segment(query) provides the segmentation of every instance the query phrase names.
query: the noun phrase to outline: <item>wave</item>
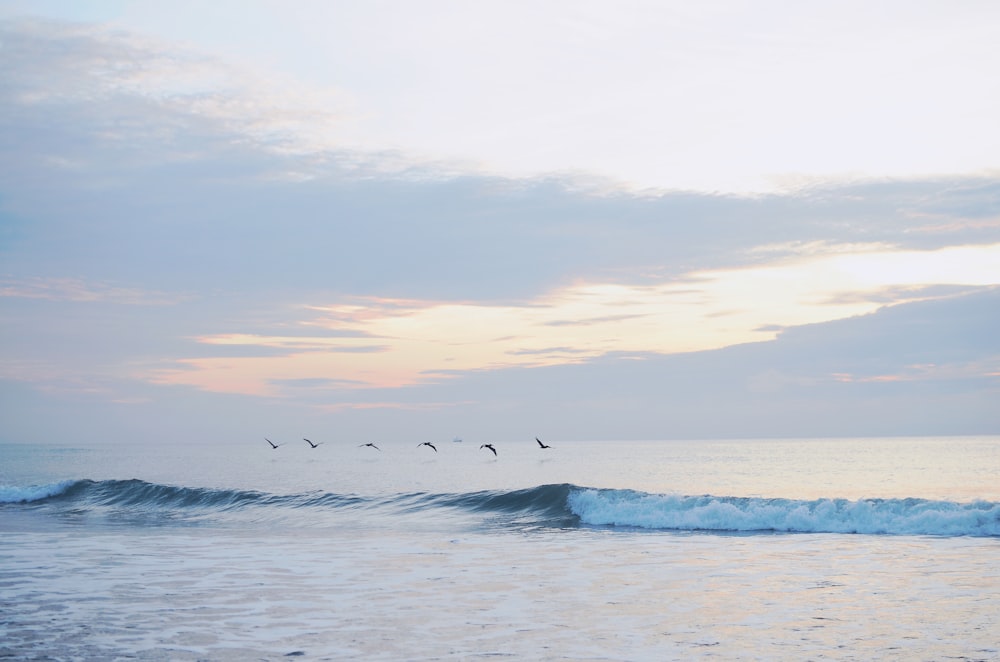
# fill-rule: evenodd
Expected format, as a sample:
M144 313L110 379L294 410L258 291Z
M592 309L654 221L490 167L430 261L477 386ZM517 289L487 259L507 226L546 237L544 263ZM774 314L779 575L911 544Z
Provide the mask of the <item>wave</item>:
M966 503L920 499L828 499L806 500L654 494L631 490L586 488L569 484L545 485L517 490L482 491L453 494L414 493L375 497L319 492L283 495L257 491L166 486L134 479L101 481L80 480L25 487L0 487L0 506L52 507L64 512L114 512L118 521L140 518L147 522L151 516L170 521L193 521L238 512L285 517L292 511L306 511L312 519L319 513L370 510L408 514L444 509L490 516L492 522L518 526L573 528L581 526L672 531L889 534L957 536L1000 536L1000 503L981 501Z
M28 503L42 500L65 493L71 487L78 481L69 480L45 485L35 485L23 487L0 485L0 504L7 504Z
M361 497L322 493L311 493L296 495L276 495L257 491L186 487L155 484L136 479L95 481L83 479L66 481L48 485L21 487L0 487L0 504L64 503L69 502L82 505L129 508L230 511L265 506L287 507L291 508L354 505L371 501Z
M957 536L1000 536L1000 503L988 502L960 503L919 499L868 499L853 501L845 499L798 500L730 497L659 495L626 490L578 489L568 496L568 506L585 524L667 530L748 532L899 534Z

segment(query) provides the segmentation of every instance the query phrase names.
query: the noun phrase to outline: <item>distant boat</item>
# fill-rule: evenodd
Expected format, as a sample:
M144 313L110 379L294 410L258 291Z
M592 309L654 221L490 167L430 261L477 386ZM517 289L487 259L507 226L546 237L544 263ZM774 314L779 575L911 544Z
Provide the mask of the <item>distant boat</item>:
M460 443L464 440L463 439L459 437L455 437L452 441L454 443Z

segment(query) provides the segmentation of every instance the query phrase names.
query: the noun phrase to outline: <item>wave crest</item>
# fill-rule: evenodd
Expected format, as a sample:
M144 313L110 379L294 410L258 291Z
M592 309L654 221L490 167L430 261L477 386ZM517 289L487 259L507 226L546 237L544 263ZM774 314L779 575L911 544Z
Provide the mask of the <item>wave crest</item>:
M80 481L67 480L61 482L43 485L21 486L14 486L0 485L0 504L30 503L43 500L63 494Z
M666 530L750 532L757 531L784 532L995 536L1000 535L1000 504L988 502L959 503L918 499L870 499L854 501L843 499L798 500L701 496L657 495L627 490L583 489L572 491L568 498L568 507L585 525L607 525Z
M587 488L568 484L552 484L523 489L444 494L416 493L369 497L322 492L279 495L256 491L167 486L135 480L81 480L26 487L0 487L0 505L25 504L76 513L112 513L117 521L133 523L227 521L229 513L242 512L241 521L286 520L293 511L304 515L298 522L331 521L318 515L349 511L366 518L369 509L391 517L447 509L488 516L493 525L552 528L599 526L685 531L894 534L960 536L1000 536L1000 502L960 503L919 499L829 499L805 500L653 494L632 490Z

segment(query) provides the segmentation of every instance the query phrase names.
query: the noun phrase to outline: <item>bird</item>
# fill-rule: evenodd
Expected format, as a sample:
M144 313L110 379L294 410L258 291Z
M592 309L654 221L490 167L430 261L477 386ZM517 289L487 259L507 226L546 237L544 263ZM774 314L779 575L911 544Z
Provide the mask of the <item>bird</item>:
M430 442L424 442L420 444L418 444L418 448L420 446L428 446L434 450L436 452L438 451L437 450L435 446Z
M375 449L380 451L381 450L378 446L373 443L369 442L370 443L365 443L358 446L361 447L370 447L375 448Z
M265 439L273 449L276 449L285 444L275 444L270 440L266 438Z
M539 445L541 449L548 449L552 447L548 445L547 445L542 442L536 437L535 439L536 441Z
M489 443L488 443L480 445L480 449L485 448L490 449L488 450L492 451L495 456L497 455L497 452L493 445Z
M312 449L313 448L314 449L324 442L322 441L315 443L312 442L308 439L304 438L302 439L308 442Z

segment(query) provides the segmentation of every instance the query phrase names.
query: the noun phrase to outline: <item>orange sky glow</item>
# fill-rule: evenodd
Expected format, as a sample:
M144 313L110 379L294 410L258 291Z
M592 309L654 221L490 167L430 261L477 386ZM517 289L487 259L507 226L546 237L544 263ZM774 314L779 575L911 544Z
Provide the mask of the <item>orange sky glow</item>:
M447 378L452 373L513 367L533 367L580 362L609 353L677 353L716 349L736 344L773 339L782 328L868 314L883 306L891 288L892 304L921 299L920 287L937 284L984 285L1000 283L1000 248L1000 244L925 251L896 251L883 246L853 247L849 253L832 246L818 253L745 268L694 272L679 280L653 285L578 283L521 303L498 305L476 302L449 302L366 298L342 304L302 306L303 316L295 325L304 335L261 335L237 332L197 337L202 345L272 349L267 355L190 358L179 360L180 367L154 372L152 382L195 386L204 390L255 395L277 395L279 382L290 380L328 380L331 385L354 388L401 387Z

